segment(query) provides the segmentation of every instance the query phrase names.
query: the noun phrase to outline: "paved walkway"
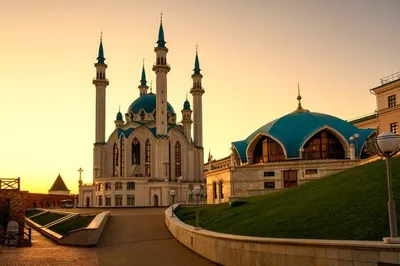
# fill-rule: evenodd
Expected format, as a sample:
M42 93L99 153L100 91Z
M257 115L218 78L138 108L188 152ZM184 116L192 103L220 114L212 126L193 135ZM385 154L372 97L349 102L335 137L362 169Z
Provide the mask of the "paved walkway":
M174 239L164 224L164 209L160 208L142 209L114 209L104 230L97 247L93 248L81 248L60 246L33 230L33 246L26 248L3 248L3 254L0 254L0 266L7 266L21 265L32 266L43 266L51 265L64 266L75 265L73 266L111 265L115 266L122 265L136 265L140 266L155 265L172 265L176 266L183 265L198 266L215 264L199 256ZM77 212L97 212L102 210L94 209L76 209Z

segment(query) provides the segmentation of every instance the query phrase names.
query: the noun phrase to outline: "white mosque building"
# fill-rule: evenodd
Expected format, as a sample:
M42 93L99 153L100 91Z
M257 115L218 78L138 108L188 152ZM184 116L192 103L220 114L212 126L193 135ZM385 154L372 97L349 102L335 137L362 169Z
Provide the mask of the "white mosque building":
M161 21L159 31L157 45L154 49L157 58L152 68L156 75L156 93L148 92L145 70L143 66L139 90L139 97L132 102L125 115L125 122L121 111L116 115L115 129L106 141L105 137L106 89L109 84L106 74L107 65L105 61L102 39L100 43L96 67L96 76L93 80L96 90L96 122L93 165L94 171L93 182L89 184L83 184L81 178L79 182L79 207L113 207L148 206L167 206L173 202L186 202L192 199L191 189L197 185L201 185L204 180L202 112L202 96L205 91L202 85L202 78L197 51L196 51L194 72L192 75L193 85L190 91L193 97L193 111L187 98L183 105L181 123L177 123L177 116L173 108L167 101L168 90L167 81L167 75L171 68L167 61L168 49L165 45L163 26ZM171 189L176 192L174 199L170 196Z

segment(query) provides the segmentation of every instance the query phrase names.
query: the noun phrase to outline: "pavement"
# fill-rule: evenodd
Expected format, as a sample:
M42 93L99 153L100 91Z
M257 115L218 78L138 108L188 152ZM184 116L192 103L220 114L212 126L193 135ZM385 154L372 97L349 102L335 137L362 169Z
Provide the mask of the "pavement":
M136 265L141 266L162 265L187 266L217 265L216 264L198 255L173 238L164 224L164 212L165 208L132 208L128 209L103 209L112 211L109 219L97 246L92 248L83 248L63 246L58 245L35 230L32 230L32 238L33 242L32 247L18 248L3 247L2 254L0 254L0 266L45 266L49 265L54 266L70 266L125 265ZM100 209L88 209L75 209L67 210L83 213L90 213L103 211Z

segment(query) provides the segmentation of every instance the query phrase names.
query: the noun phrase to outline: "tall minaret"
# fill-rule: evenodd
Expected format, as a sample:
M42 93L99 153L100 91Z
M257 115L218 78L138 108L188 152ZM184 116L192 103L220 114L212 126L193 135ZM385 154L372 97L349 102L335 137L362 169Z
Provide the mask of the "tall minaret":
M167 74L170 70L170 66L167 64L167 60L166 55L168 50L165 46L164 34L162 22L162 12L161 14L161 18L158 37L157 45L154 49L156 56L156 62L152 69L156 74L156 135L167 135L167 126L168 122L167 117Z
M104 61L105 61L103 48L102 41L102 37L101 35L99 50L97 59L97 63L94 64L96 68L96 78L93 79L93 83L96 88L96 107L95 136L94 151L93 168L101 170L99 176L103 176L105 173L105 167L103 167L104 159L105 143L105 126L106 92L106 88L109 84L109 82L106 78L106 70L107 66ZM96 178L94 175L94 179Z
M106 70L107 66L104 61L105 61L103 47L102 42L102 38L101 36L99 50L97 59L97 63L94 64L96 68L96 78L92 80L96 88L96 124L95 143L105 143L105 115L106 93L105 88L109 85L109 81L106 78Z
M182 122L184 130L184 134L187 139L189 144L191 144L191 124L193 123L191 118L192 112L188 99L186 97L186 101L184 103L182 113Z
M197 47L196 48L196 53L194 70L194 74L191 76L193 80L193 86L190 91L193 96L193 108L194 118L193 116L194 124L194 142L195 146L199 147L203 147L203 142L202 119L202 96L205 91L202 87L201 81L203 76L200 72L201 71L199 63Z
M138 87L140 91L140 96L146 95L147 93L147 91L149 87L147 85L146 75L144 65L144 58L143 61L143 65L141 77L140 84Z

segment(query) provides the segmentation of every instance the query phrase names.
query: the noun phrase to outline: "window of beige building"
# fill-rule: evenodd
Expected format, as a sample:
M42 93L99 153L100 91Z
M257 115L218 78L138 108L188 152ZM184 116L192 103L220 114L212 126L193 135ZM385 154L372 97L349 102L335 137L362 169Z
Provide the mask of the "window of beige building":
M102 198L103 199L101 195L98 197L98 206L102 206L103 205L102 201L103 202Z
M116 182L115 185L115 190L122 190L122 183L120 182Z
M391 107L396 105L396 95L392 95L388 97L388 107Z
M127 205L130 206L134 206L135 204L135 195L127 195Z
M122 206L122 195L115 195L115 205L118 206Z
M398 126L397 122L393 122L395 123L391 123L390 126L390 131L393 133L398 134Z

